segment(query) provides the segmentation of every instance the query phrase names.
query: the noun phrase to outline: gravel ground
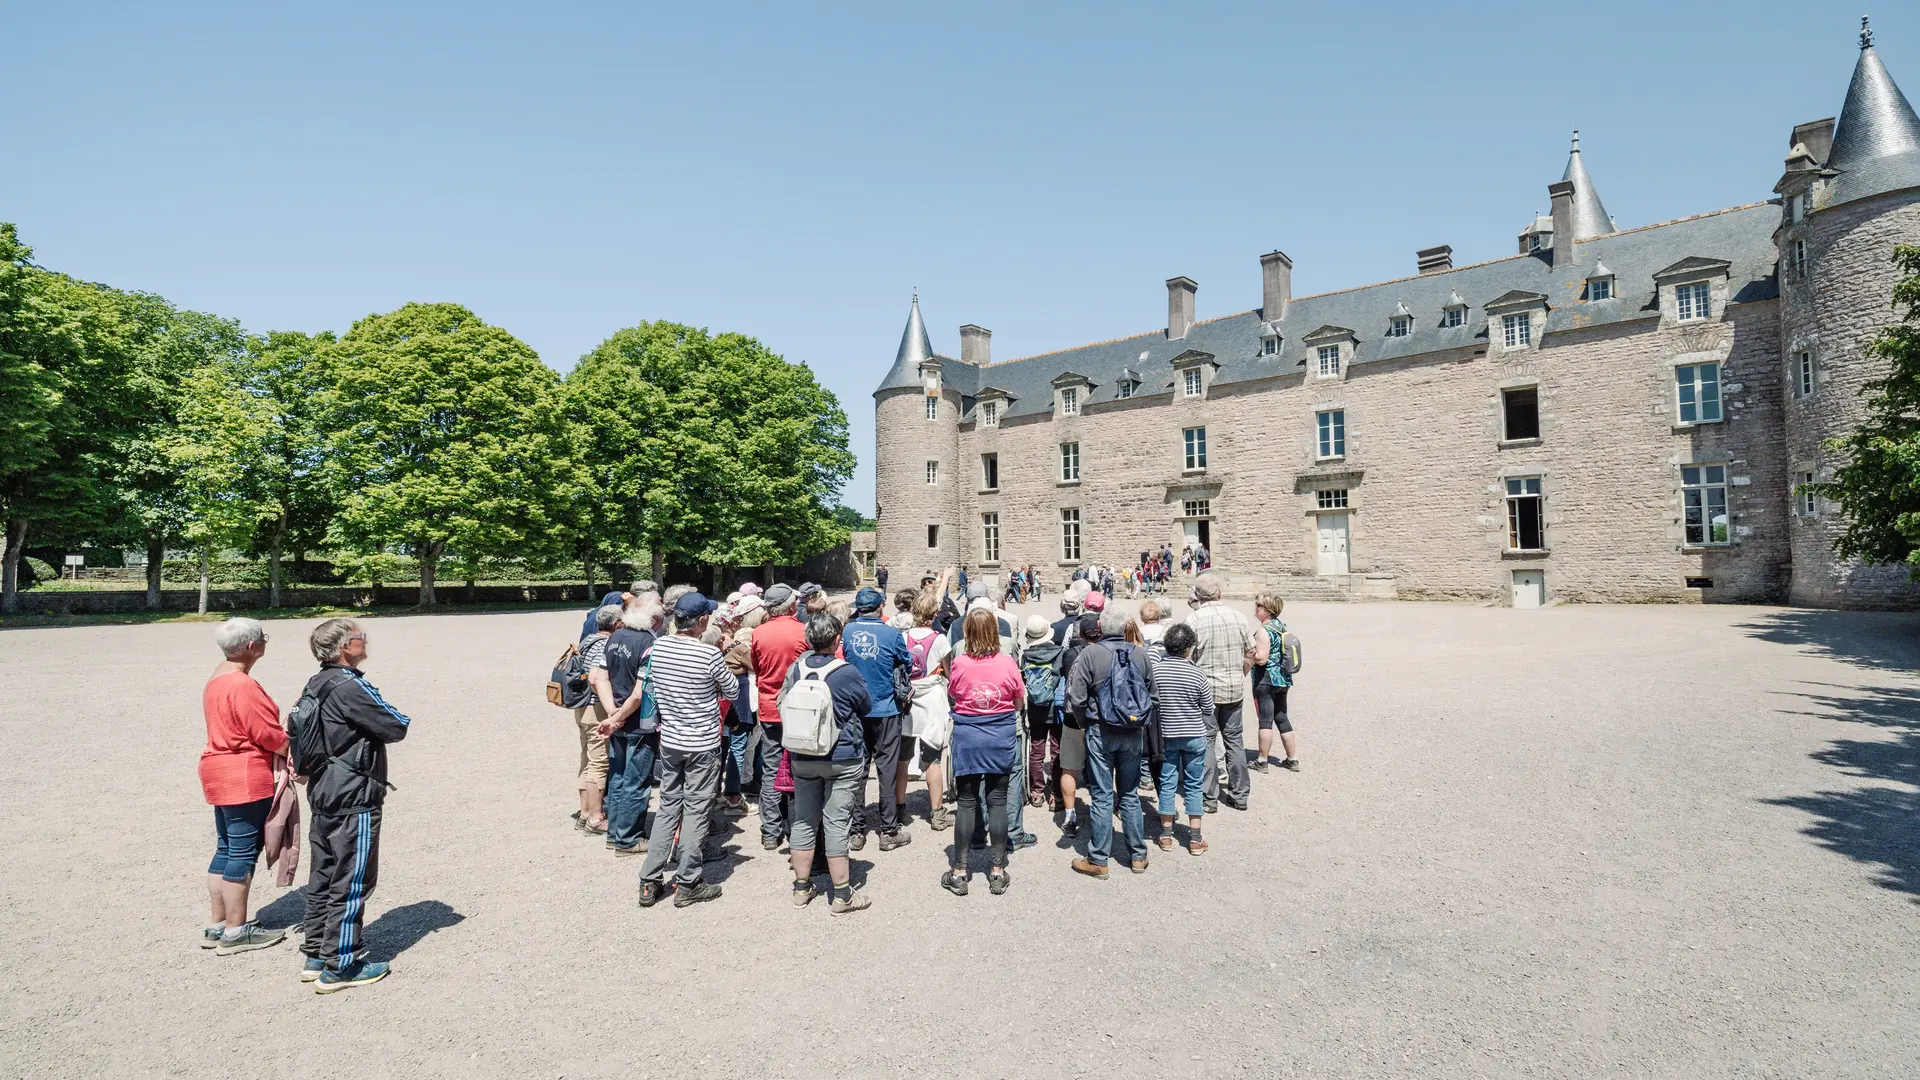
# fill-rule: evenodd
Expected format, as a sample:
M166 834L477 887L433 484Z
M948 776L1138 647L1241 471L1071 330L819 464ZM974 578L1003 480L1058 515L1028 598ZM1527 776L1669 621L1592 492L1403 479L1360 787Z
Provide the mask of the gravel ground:
M569 715L544 703L540 684L580 617L571 611L371 620L370 678L416 723L394 754L379 886L368 904L370 947L396 969L382 985L321 998L297 981L294 945L221 959L195 948L212 827L194 772L203 737L197 691L217 658L204 623L0 632L0 1031L0 1076L869 1076L913 1074L1060 1076L1116 1067L1136 1076L1912 1076L1920 1056L1920 798L1920 617L1741 607L1565 607L1531 612L1436 604L1299 605L1288 613L1309 660L1293 702L1305 771L1256 774L1251 811L1208 818L1209 855L1154 854L1151 871L1098 883L1075 876L1046 815L1029 815L1042 846L1014 856L1010 893L952 898L936 885L947 834L915 824L911 847L856 855L875 906L845 919L787 904L785 858L761 851L752 816L726 864L708 867L727 894L688 910L635 908L635 867L569 827L575 747ZM306 622L271 623L272 649L257 673L284 710L307 675ZM291 922L300 894L264 886L254 896L269 922Z

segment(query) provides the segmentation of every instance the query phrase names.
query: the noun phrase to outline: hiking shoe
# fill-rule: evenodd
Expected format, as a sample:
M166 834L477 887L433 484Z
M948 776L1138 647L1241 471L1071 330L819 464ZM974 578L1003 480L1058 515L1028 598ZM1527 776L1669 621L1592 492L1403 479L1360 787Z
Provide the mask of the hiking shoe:
M849 839L849 846L850 850L857 851L863 850L866 845L867 839L867 835L863 830L852 834Z
M748 811L745 801L741 796L736 795L723 799L722 810L727 816L742 817L746 815Z
M955 896L967 896L969 889L968 881L966 877L950 869L940 877L940 885Z
M216 955L224 956L273 946L281 942L287 936L283 928L270 930L259 927L256 923L248 923L241 928L241 934L237 937L224 932L216 950Z
M1070 817L1062 824L1062 833L1064 837L1072 838L1078 835L1079 823L1077 817Z
M884 852L893 850L911 843L911 836L904 832L895 832L881 835L878 846L880 851Z
M714 884L702 882L693 885L677 887L673 905L677 908L690 906L696 903L717 899L722 893L721 886Z
M648 852L648 842L644 839L631 846L607 845L609 850L617 857L627 857L643 855Z
M1009 836L1007 848L1010 852L1038 845L1038 838L1035 834L1028 832L1020 832Z
M315 993L326 994L352 987L368 985L384 978L390 973L390 964L383 962L360 962L341 972L324 971L315 982Z
M806 883L795 882L791 893L793 905L797 907L805 907L814 899L823 894L809 879Z
M202 949L214 949L220 944L225 927L208 926L203 928L199 944Z
M326 968L325 962L317 958L305 958L299 976L300 982L313 982L318 980L324 972Z
M846 900L835 899L832 903L830 913L836 916L867 909L871 906L871 899L862 891L855 890L850 892Z
M1249 764L1249 768L1254 771L1266 773L1269 769L1269 758L1262 757Z
M1217 800L1204 800L1203 809L1206 814L1214 814L1218 812L1219 808L1219 804Z
M1238 811L1246 811L1248 807L1247 801L1229 794L1221 794L1219 802Z
M781 844L781 839L778 837L769 837L763 835L762 842L763 849L769 851L777 851Z
M1300 772L1300 764L1297 758L1288 758L1280 761L1280 767L1296 773Z
M990 869L988 873L989 889L992 895L1003 895L1010 886L1010 874L1003 869Z
M570 820L574 827L578 829L584 825L585 821L584 815L581 811L577 810L570 815Z
M1103 864L1097 864L1084 857L1080 857L1073 860L1070 865L1075 872L1100 880L1105 880L1109 878L1109 867Z
M1144 874L1147 870L1149 865L1148 860L1144 859L1129 862L1129 868L1133 874Z
M952 826L951 812L943 805L933 809L930 818L930 829L937 831L944 831Z
M665 891L662 883L655 881L642 881L639 890L638 905L643 908L651 907L662 899Z

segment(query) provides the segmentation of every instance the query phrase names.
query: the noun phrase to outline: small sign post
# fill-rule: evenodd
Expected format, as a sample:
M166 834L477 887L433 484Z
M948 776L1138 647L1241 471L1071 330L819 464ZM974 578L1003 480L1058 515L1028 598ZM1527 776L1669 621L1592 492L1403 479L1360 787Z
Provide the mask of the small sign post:
M78 554L68 554L64 560L68 578L77 581L80 570L84 566L85 562L84 555Z

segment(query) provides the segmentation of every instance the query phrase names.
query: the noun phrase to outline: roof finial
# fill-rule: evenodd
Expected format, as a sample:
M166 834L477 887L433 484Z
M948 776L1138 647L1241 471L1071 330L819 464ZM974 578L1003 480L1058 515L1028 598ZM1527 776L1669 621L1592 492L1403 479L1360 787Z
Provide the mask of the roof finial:
M917 305L917 285L914 285L912 292L912 302Z
M1574 154L1579 152L1579 130L1574 128L1572 138L1572 145L1571 150Z
M1861 20L1860 46L1863 51L1872 47L1872 33L1867 15L1862 15Z

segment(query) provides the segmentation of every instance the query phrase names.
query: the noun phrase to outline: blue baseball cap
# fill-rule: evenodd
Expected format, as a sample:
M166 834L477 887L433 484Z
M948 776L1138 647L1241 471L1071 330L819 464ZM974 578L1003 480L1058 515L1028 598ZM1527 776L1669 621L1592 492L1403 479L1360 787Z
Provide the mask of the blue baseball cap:
M870 611L879 609L884 604L884 596L878 589L871 587L863 587L855 596L853 607L855 611Z
M717 603L706 598L698 592L690 592L681 596L675 603L674 612L676 619L690 621L712 613L719 607Z

